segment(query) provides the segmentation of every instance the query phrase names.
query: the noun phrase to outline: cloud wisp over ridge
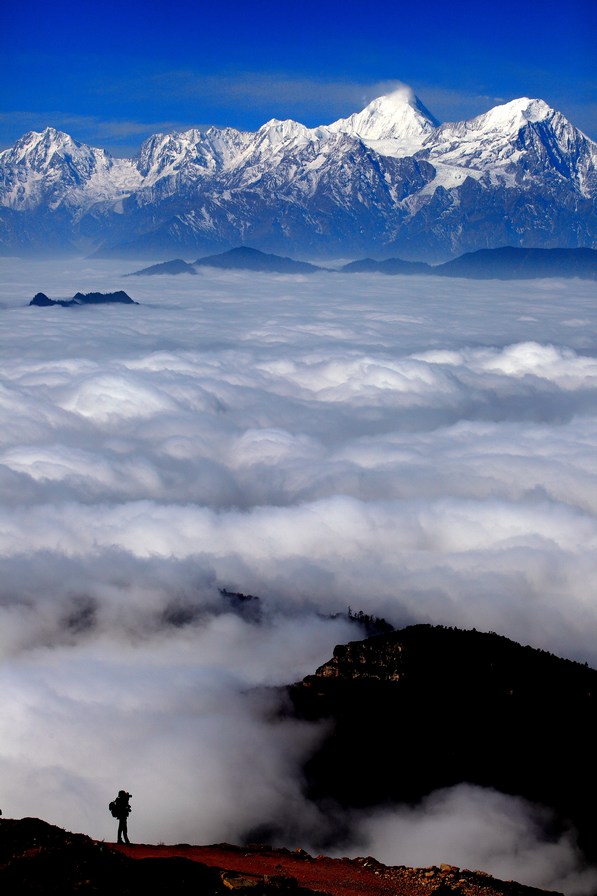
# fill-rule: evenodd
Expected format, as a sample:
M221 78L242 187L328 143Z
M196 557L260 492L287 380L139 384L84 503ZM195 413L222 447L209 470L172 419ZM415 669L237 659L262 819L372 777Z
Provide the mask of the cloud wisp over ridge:
M39 288L51 295L123 287L121 262L34 262L25 270L4 259L0 312L4 325L0 459L0 640L3 692L9 696L0 739L0 766L5 814L32 815L101 837L114 837L106 803L122 785L133 793L131 832L136 839L207 842L241 838L265 819L273 825L295 818L289 839L324 833L326 822L301 793L299 764L323 732L276 718L267 687L296 681L330 657L334 644L360 637L357 628L339 615L349 606L385 617L396 626L418 621L494 630L523 642L596 666L595 549L597 538L596 404L597 344L592 284L575 281L491 282L332 275L284 276L205 272L193 278L135 279L135 307L25 308ZM362 841L384 850L398 819L354 819ZM467 790L437 799L443 815L481 812L479 794ZM220 594L221 587L261 596L259 619L235 611ZM529 832L529 848L543 869L550 867L538 833ZM492 819L506 817L509 810L497 795ZM560 844L574 876L574 845ZM557 874L534 877L547 887ZM589 892L578 879L569 892ZM384 852L384 861L411 862Z

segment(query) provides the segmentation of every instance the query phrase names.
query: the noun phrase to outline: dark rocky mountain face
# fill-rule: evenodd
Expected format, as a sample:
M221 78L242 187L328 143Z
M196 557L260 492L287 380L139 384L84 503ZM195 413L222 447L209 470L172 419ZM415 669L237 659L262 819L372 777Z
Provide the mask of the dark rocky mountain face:
M594 771L593 731L597 697L597 671L491 634L418 625L336 648L332 659L288 691L295 715L310 720L328 719L333 725L329 736L304 767L310 796L324 805L331 800L345 807L364 807L387 803L412 803L434 790L466 782L517 795L553 809L556 824L564 827L571 821L579 833L581 847L593 861L597 856L597 781Z
M114 159L102 150L88 147L53 129L25 135L12 148L0 153L0 251L7 253L62 251L97 252L103 255L172 257L180 253L208 254L246 243L262 251L316 257L395 253L409 260L441 261L464 252L506 245L529 247L592 247L597 239L597 146L562 116L540 100L518 99L469 121L439 125L415 99L388 97L377 99L362 112L330 125L311 129L291 121L271 121L254 133L214 128L151 137L135 159Z

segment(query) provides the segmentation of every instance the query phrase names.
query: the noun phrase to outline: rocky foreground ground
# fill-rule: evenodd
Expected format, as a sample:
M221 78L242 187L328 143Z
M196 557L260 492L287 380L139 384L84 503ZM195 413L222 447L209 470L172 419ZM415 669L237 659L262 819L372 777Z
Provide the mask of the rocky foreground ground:
M95 841L82 834L73 834L35 818L0 819L0 891L7 896L69 896L73 894L93 894L97 896L120 896L156 892L210 896L224 896L232 891L240 896L307 896L312 893L333 896L463 896L545 896L553 892L497 880L478 870L466 870L446 865L421 869L385 866L371 857L333 859L325 856L312 857L302 850L273 849L262 845L239 847L226 844L199 846L180 844L173 846L132 845L124 846Z

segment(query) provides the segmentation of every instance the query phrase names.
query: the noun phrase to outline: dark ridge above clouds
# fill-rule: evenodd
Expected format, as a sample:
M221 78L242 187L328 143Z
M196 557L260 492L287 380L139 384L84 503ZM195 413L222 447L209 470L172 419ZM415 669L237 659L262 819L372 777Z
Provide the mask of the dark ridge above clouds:
M520 248L508 246L494 249L482 249L459 257L435 268L433 272L443 276L466 277L474 279L527 279L547 277L579 277L585 279L597 279L597 250L589 248Z
M292 273L305 274L318 272L326 269L320 266L286 257L265 253L259 250L245 246L241 246L224 252L201 257L191 264L179 259L156 264L132 273L126 276L149 276L167 274L174 275L183 273L198 274L197 268L206 267L229 270L241 270L276 273Z
M597 250L586 248L567 249L559 248L551 249L503 247L494 249L485 249L466 254L444 264L432 266L422 262L412 262L397 258L378 260L367 258L350 262L337 270L342 273L382 273L390 275L430 275L468 278L473 279L528 279L548 277L579 277L583 279L597 279ZM277 273L313 273L330 269L242 246L225 252L204 257L190 264L180 259L159 263L132 273L126 276L144 276L187 273L196 275L198 267L210 267L231 270L248 270Z
M434 272L432 266L422 262L414 262L408 261L398 258L390 258L380 261L369 258L365 258L351 262L343 266L340 270L345 273L384 273L389 275L400 274L428 274Z
M366 259L346 264L341 270L348 273L377 272L388 274L432 274L437 276L460 277L471 279L531 279L549 277L578 277L584 279L597 279L597 250L589 248L523 248L507 246L493 249L482 249L465 254L443 264L433 266L422 263L407 262L397 258L392 258L381 261Z
M307 262L298 261L291 258L263 252L247 246L241 246L222 253L214 254L197 259L194 263L195 267L214 267L218 268L251 270L263 272L267 271L277 273L313 273L324 269L323 268Z

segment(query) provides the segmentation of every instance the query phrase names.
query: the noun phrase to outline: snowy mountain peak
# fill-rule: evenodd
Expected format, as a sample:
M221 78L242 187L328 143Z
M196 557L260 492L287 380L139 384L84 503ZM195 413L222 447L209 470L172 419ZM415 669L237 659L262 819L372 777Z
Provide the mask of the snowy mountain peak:
M428 192L439 186L449 189L457 186L470 177L496 186L501 185L511 188L549 177L563 178L573 185L580 195L589 196L595 193L597 156L595 144L579 131L560 113L554 110L544 100L522 97L492 108L487 112L465 121L444 123L426 138L421 156L432 162L436 170L436 179L428 188Z
M200 132L194 129L184 132L177 132L169 134L160 133L153 135L144 142L137 158L137 165L143 176L153 175L153 179L167 171L171 173L187 158L195 156L195 146L200 140Z
M78 142L64 132L48 127L41 132L31 131L18 140L14 146L0 154L0 168L2 172L2 205L19 210L31 209L45 203L52 210L64 204L73 208L122 194L138 185L139 178L133 163L129 160L115 159L105 150L92 147Z
M556 114L552 108L541 99L533 99L522 97L497 106L485 113L472 119L466 123L470 129L486 131L497 130L504 134L515 134L528 123L546 120Z
M67 134L52 127L47 127L42 132L32 131L28 132L17 141L14 146L0 154L3 164L28 164L32 167L38 168L50 162L55 153L63 154L65 152L75 153L89 148L84 147ZM107 155L102 149L95 151Z
M180 176L193 178L216 173L235 161L254 135L231 128L217 128L212 126L205 131L195 128L168 134L156 134L145 141L135 161L139 172L144 177L144 186L151 186L161 179Z
M261 165L266 164L268 159L278 159L290 153L298 151L313 141L317 140L318 132L308 128L302 124L291 119L279 120L274 118L262 125L254 135L254 140L248 148L244 160L252 167L256 164Z
M597 146L543 100L523 97L498 106L470 120L439 125L412 92L403 88L373 100L363 110L327 126L311 128L292 120L271 119L254 133L212 126L150 136L134 159L120 159L81 143L55 128L25 134L13 147L0 153L0 249L20 250L33 242L89 246L90 242L129 246L126 252L192 247L194 251L251 241L258 247L278 251L286 245L304 246L306 251L398 251L401 239L407 252L420 251L430 257L494 245L523 244L527 237L549 244L592 245L596 237ZM547 207L558 210L552 217L544 214Z
M421 147L425 138L440 124L425 107L409 88L401 87L389 94L374 99L360 112L339 120L330 125L330 130L342 132L357 137L369 146L387 155L400 156L410 155Z
M297 138L309 139L312 135L312 131L302 124L291 119L280 120L273 118L260 127L256 134L259 136L265 136L273 143L283 142Z

